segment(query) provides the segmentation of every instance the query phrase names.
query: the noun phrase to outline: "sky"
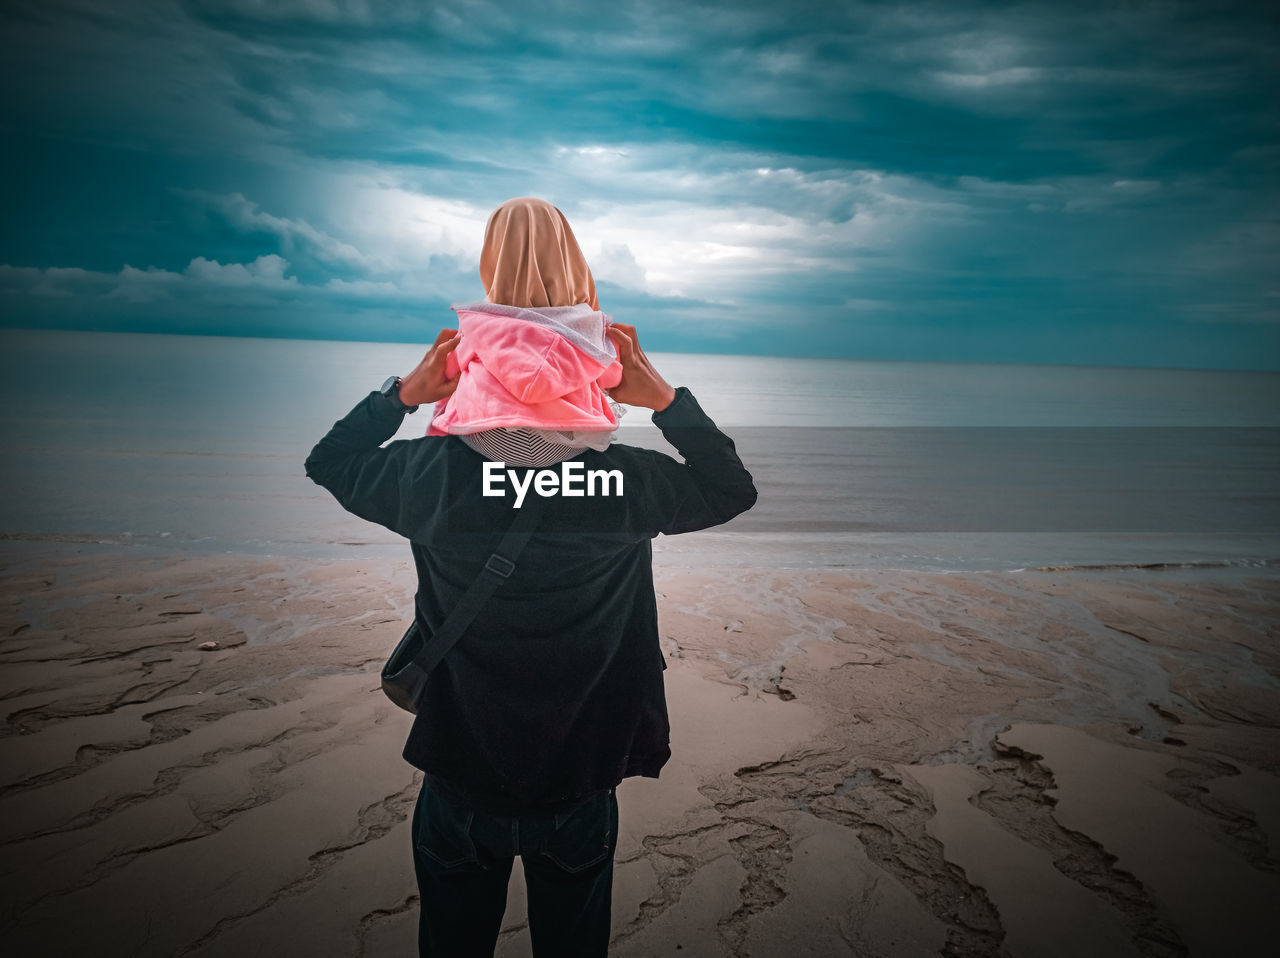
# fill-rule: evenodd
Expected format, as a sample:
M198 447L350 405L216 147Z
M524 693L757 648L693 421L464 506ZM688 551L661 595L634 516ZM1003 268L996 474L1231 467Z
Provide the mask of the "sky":
M658 351L1003 363L1007 362L1280 370L1280 16L1258 3L751 2L401 2L373 0L162 0L112 2L6 2L0 10L0 218L0 326L430 343L455 318L448 306L484 299L477 266L487 215L511 196L541 196L564 211L592 267L603 311L637 327L643 347Z

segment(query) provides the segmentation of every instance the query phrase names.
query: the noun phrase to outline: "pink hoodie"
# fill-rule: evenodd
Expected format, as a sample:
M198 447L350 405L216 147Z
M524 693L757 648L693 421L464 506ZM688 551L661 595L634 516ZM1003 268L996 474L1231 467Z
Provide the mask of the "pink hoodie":
M555 430L603 431L618 426L603 389L618 385L622 372L615 348L604 332L613 318L585 304L563 307L515 307L484 302L450 307L457 312L461 341L448 359L447 376L462 374L454 394L437 402L427 435L467 434L504 426L523 426Z

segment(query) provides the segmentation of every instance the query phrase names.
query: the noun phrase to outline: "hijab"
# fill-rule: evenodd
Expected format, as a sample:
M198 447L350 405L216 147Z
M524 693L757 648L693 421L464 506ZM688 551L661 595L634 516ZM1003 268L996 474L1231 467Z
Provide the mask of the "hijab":
M531 197L517 197L504 202L488 218L480 263L480 273L488 302L518 307L571 306L586 303L594 310L599 310L594 281L589 267L568 222L560 210L546 201Z

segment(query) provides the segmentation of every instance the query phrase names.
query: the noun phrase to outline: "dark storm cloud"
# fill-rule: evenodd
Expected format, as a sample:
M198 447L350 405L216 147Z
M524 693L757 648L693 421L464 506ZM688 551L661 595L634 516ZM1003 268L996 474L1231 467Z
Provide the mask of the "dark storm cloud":
M1272 276L1280 242L1277 220L1276 21L1250 4L623 4L619 6L431 3L239 2L8 5L4 16L6 227L1 254L6 323L148 327L307 335L427 339L445 304L484 296L473 268L486 213L509 195L545 195L568 214L602 283L602 306L654 333L655 347L913 358L1275 367L1280 343L1280 292ZM254 296L251 313L226 314L235 297ZM183 305L141 295L162 286Z

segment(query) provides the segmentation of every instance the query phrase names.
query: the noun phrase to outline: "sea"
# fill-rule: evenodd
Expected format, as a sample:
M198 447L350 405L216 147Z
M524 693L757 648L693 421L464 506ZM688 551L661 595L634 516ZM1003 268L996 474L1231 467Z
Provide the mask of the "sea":
M650 353L650 361L674 385L684 385L733 441L761 493L755 508L723 526L654 541L655 560L676 567L724 566L952 571L1064 568L1238 569L1280 566L1280 373L1149 368L960 363ZM409 557L406 542L391 531L348 514L303 472L306 455L327 429L388 376L412 370L427 345L12 329L0 331L0 436L4 451L0 485L0 549L65 553L230 554L326 558ZM620 419L617 440L675 453L651 424L648 410L630 407ZM428 426L425 410L406 417L396 438L420 438Z

